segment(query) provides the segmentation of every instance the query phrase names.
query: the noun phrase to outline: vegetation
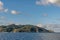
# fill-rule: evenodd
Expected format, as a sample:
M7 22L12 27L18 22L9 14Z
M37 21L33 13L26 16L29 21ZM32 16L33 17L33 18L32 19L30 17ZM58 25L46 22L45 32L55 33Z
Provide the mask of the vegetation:
M4 26L0 26L0 32L54 32L50 30L47 30L43 28L37 26L31 25L19 25L11 24L13 25Z

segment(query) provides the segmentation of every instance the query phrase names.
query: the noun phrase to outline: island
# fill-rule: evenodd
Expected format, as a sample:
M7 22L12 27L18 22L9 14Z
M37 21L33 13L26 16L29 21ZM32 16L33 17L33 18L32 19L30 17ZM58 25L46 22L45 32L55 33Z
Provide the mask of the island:
M0 32L35 32L46 33L50 33L55 31L45 29L45 28L40 27L33 25L18 25L12 24L10 25L6 25L8 26L1 25L0 28Z

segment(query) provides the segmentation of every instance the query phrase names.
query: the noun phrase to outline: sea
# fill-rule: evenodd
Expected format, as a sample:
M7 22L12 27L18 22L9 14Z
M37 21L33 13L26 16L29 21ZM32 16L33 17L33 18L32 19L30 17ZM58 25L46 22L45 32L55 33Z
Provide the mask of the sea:
M0 40L60 40L60 33L32 33L20 32L22 33L18 32L15 33L11 32L7 33L9 32L1 32L0 35Z

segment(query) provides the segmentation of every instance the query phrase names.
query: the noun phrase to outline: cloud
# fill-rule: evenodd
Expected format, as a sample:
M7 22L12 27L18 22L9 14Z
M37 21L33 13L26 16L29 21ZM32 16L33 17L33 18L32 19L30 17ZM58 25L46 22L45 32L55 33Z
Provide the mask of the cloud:
M0 12L3 11L4 11L3 4L4 3L0 1Z
M48 1L46 0L40 0L35 2L37 3L35 4L40 5L47 5L48 3Z
M20 25L20 23L16 22L15 25Z
M1 0L0 2L0 12L8 12L8 9L5 9L4 6L3 2Z
M5 9L4 12L8 12L8 9Z
M2 7L3 6L3 2L0 1L0 7Z
M60 32L60 24L46 24L45 27L46 25L46 29L51 30L53 30L55 32Z
M16 24L12 21L8 21L7 23L6 21L6 25Z
M12 21L10 21L5 24L7 25L12 25L10 24L20 25L20 23Z
M12 9L11 14L19 14L21 12L15 11L17 10L13 10Z
M4 16L0 16L0 20L5 20L7 18Z
M4 8L4 4L1 0L0 2L0 12L4 12L5 13L9 12L9 9L8 8ZM22 13L15 10L10 10L11 14L17 14Z
M39 27L40 27L44 26L41 24L36 25Z
M37 0L36 3L38 5L47 5L51 4L55 5L60 6L60 0Z
M43 16L45 17L49 15L46 13L45 12L42 16Z
M60 18L55 19L58 21L60 21Z
M0 7L3 6L3 2L0 1Z

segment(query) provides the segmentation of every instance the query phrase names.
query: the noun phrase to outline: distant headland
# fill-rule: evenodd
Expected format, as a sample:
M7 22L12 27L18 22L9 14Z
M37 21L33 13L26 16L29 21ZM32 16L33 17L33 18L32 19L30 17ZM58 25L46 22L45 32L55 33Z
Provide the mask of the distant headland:
M5 25L0 26L0 32L37 32L44 33L49 32L47 33L53 32L55 31L48 30L37 26L31 25L20 25L10 24L12 25L3 26Z

